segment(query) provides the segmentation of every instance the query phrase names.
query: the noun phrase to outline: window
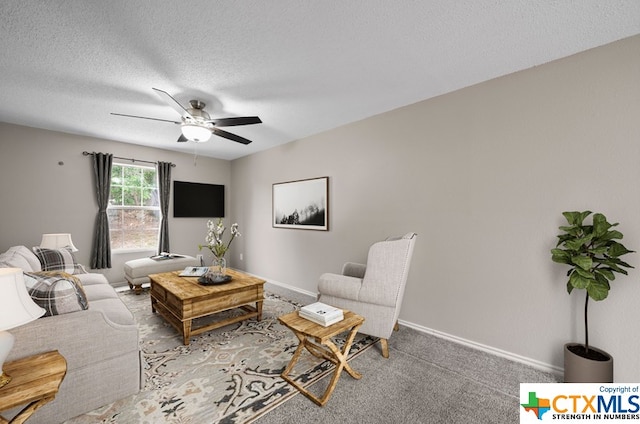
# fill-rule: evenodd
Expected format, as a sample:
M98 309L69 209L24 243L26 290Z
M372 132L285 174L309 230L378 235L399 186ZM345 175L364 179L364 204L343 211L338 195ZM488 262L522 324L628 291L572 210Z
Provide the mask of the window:
M160 219L161 215L159 204L157 174L155 167L120 164L113 164L112 169L109 205L107 209L110 229L110 240L112 250L127 249L141 249L154 250L158 247Z

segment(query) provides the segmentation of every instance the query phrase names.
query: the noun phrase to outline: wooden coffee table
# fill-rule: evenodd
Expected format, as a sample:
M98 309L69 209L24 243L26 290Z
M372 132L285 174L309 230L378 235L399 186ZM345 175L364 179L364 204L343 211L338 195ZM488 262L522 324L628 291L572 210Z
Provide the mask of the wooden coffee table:
M264 296L263 287L265 281L236 270L227 269L226 273L232 277L231 282L219 285L206 286L199 284L197 277L179 277L180 271L176 271L149 275L151 287L150 292L152 312L158 313L172 325L182 334L184 345L189 345L191 335L196 335L234 323L255 317L260 321L262 317L262 308ZM197 318L204 317L235 308L241 308L247 312L242 315L225 319L196 328L192 328L192 321ZM255 302L255 307L251 306Z

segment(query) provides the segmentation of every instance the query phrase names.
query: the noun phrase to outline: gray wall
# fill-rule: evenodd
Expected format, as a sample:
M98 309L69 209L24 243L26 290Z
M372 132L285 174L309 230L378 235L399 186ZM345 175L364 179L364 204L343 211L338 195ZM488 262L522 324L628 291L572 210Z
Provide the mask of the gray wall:
M566 267L551 262L549 250L555 246L557 227L563 224L562 211L591 209L619 222L628 247L640 251L640 159L640 37L636 37L373 117L232 162L231 179L233 185L232 208L244 234L231 251L235 263L250 272L306 292L315 292L318 276L324 272L339 272L344 261L365 261L368 245L389 235L415 231L419 234L400 320L424 330L438 332L537 365L562 368L562 344L583 339L582 312L583 294L566 295ZM638 271L633 269L628 277L618 277L607 301L590 304L591 343L615 355L615 381L640 381L640 340L634 334L640 320ZM271 228L271 183L329 175L330 232L322 232ZM640 267L640 254L632 254L627 261Z
M172 179L177 180L221 184L226 186L226 206L228 215L230 191L230 161L201 157L164 150L126 144L105 140L0 123L0 214L2 225L0 232L0 252L14 245L24 245L30 248L40 243L42 233L71 232L75 246L80 250L76 254L79 261L88 266L92 244L92 237L97 208L94 191L92 161L90 157L81 155L83 151L112 153L116 156L152 161L169 161L178 165L172 169ZM195 256L198 252L198 244L204 243L206 231L206 219L194 218L172 218L173 203L171 198L170 211L170 243L172 251ZM124 281L123 263L128 260L152 255L154 250L112 254L112 269L101 270L113 285Z
M566 341L582 340L582 296L565 293L565 269L549 260L563 210L592 209L620 222L627 246L640 251L640 194L635 186L640 177L640 54L640 37L636 37L390 112L232 162L199 157L174 152L0 123L0 252L16 244L37 245L43 232L72 232L80 262L88 263L96 207L92 187L90 158L82 156L82 150L110 152L118 156L174 162L173 179L227 184L228 221L238 221L242 235L231 249L231 265L308 293L315 293L318 275L328 271L338 272L344 260L365 261L368 245L389 235L415 231L419 233L401 317L402 321L425 331L433 331L541 366L562 367L561 347ZM607 301L591 304L591 342L615 355L616 381L640 382L639 343L634 330L640 320L638 270L631 270L629 277L618 277ZM271 183L319 176L330 176L330 231L324 232L271 228ZM172 251L195 255L204 236L206 219L170 219ZM114 269L104 272L112 283L123 281L122 264L132 257L149 256L150 252L114 256ZM640 267L640 254L632 254L627 260Z

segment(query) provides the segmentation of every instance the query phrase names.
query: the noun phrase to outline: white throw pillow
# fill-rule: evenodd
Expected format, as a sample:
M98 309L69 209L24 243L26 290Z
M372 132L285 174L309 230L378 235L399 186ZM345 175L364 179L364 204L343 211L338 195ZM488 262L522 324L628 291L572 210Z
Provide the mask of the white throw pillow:
M36 255L25 246L13 246L0 255L0 262L8 265L11 267L20 268L26 272L37 272L42 270L40 262Z

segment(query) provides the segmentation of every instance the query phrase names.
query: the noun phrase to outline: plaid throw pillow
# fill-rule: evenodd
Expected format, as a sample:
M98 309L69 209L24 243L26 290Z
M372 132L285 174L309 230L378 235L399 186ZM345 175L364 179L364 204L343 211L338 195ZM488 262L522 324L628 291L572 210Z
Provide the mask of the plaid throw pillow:
M42 271L61 271L71 274L87 273L82 265L78 264L72 252L68 248L54 249L47 249L36 246L32 248L33 251L41 263Z
M88 302L80 280L76 277L67 273L56 271L50 272L42 272L24 273L25 277L25 284L30 295L34 302L39 306L45 309L45 316L51 316L74 312L88 309Z

